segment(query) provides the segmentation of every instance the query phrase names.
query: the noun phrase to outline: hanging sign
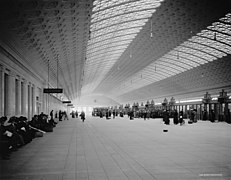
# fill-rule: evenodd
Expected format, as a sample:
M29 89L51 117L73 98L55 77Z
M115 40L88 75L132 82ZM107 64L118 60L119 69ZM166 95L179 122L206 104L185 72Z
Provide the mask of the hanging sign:
M71 101L62 101L62 103L71 103Z
M63 89L59 88L44 88L43 91L43 93L63 93Z

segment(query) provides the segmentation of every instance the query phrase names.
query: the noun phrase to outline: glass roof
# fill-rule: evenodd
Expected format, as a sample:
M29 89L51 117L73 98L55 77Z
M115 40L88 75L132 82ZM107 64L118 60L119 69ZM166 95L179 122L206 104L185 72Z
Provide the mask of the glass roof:
M84 84L86 92L87 93L94 90L111 68L132 41L140 31L145 24L155 11L160 5L163 0L137 0L133 1L129 0L95 0L93 4L93 12L91 21L90 32L90 38L87 46L86 61L84 73Z
M119 91L113 89L113 94L118 94L118 92L122 94L130 91L144 86L164 79L175 75L206 63L210 62L231 54L231 12L224 17L220 19L216 22L212 23L212 25L208 27L178 46L174 49L169 52L162 57L154 61L149 65L122 83L128 86L122 86ZM135 86L129 83L141 75L142 73L142 78L139 78L139 81L136 80ZM148 79L148 81L143 81L146 80Z

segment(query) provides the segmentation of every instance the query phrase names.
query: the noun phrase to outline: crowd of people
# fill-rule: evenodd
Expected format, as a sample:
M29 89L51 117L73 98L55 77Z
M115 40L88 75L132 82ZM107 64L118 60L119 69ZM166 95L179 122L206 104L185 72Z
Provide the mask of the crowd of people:
M188 121L191 125L191 123L195 123L197 122L196 111L195 109L191 109L186 116L183 111L178 112L177 110L158 110L160 109L152 110L147 109L137 110L128 109L124 110L117 110L102 108L100 110L100 108L96 110L98 111L93 111L92 114L94 116L98 116L101 118L106 117L106 119L110 119L112 115L114 119L116 115L117 116L124 117L124 115L127 115L130 120L134 120L134 118L142 118L145 120L152 118L163 118L164 123L167 125L171 124L170 123L170 118L173 118L173 124L177 125L178 124L182 125L185 123L184 118L187 119L188 117L189 121ZM210 122L214 122L214 118L213 116L213 121Z
M224 112L219 114L217 110L211 109L207 111L205 107L203 110L196 108L197 109L191 108L183 111L183 106L181 110L177 110L172 108L157 108L141 107L143 108L128 107L116 109L104 107L102 107L96 108L98 107L94 108L92 112L92 116L98 116L101 118L106 117L106 119L110 119L113 114L113 119L117 116L124 117L124 115L128 115L131 120L135 118L144 118L144 120L151 118L153 119L156 118L165 118L169 116L169 118L174 118L174 124L183 123L180 123L181 119L184 118L189 119L189 123L196 123L198 119L200 119L206 121L208 120L214 123L214 122L219 121L226 121L227 123L231 123L231 120L230 109L228 109ZM181 117L180 119L180 113L182 114L182 118ZM178 117L178 121L176 121L176 117Z
M30 121L26 117L22 116L18 117L14 116L8 118L4 116L0 118L0 154L2 159L9 159L12 152L16 151L21 147L31 142L34 138L38 137L42 137L44 133L49 132L53 132L53 129L59 121L68 120L67 113L64 111L59 110L61 111L55 113L55 117L53 114L53 109L50 113L50 117L46 114L42 113L38 115L34 115Z
M86 118L85 112L83 110L80 114L79 116L79 114L77 110L76 111L72 111L70 114L72 118L78 118L80 115L82 122L84 122Z
M53 129L59 121L68 120L68 117L66 111L62 111L60 110L55 112L55 116L53 110L51 110L49 115L42 113L38 115L34 115L30 121L25 117L22 116L18 117L13 116L13 117L8 118L4 116L0 118L0 154L3 159L9 159L10 153L17 150L20 147L32 141L33 138L43 136L43 133L49 132L53 132ZM178 124L182 125L185 123L184 118L188 118L189 119L188 123L196 123L197 119L196 115L197 113L195 109L190 110L186 117L182 110L178 114L178 110L159 110L151 111L147 109L144 109L137 111L130 109L125 111L109 109L102 109L95 112L91 115L102 117L106 116L106 119L110 119L112 115L114 119L117 116L123 117L126 115L132 120L135 118L142 118L146 120L150 118L163 118L163 122L167 125L171 124L170 123L170 118L173 118L173 124L177 125ZM81 117L82 122L84 122L86 117L83 110L79 115L77 111L72 111L70 114L72 118L76 118ZM211 122L215 122L215 115L212 111L210 116ZM206 113L207 112L203 112L203 119L205 119Z

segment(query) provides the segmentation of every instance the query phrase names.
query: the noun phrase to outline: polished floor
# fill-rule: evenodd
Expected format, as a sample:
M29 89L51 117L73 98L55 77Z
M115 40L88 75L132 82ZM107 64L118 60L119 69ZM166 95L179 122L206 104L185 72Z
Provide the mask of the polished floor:
M47 133L41 138L36 138L33 141L12 154L10 160L0 160L0 180L6 180L65 180L140 180L189 180L206 179L231 180L231 125L224 123L212 123L203 121L199 121L195 124L186 124L182 126L170 124L169 126L163 125L161 119L152 119L144 121L143 119L137 119L130 121L127 117L123 118L117 117L118 118L108 120L97 117L88 117L84 123L77 119L59 122L53 133ZM162 132L166 127L169 132Z

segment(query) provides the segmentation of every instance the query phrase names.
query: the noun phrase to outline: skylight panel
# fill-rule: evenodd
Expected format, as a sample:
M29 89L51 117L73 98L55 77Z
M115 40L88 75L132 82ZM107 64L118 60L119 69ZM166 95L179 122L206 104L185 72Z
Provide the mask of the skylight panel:
M162 57L165 58L169 61L172 60L174 60L174 63L176 63L180 65L183 63L186 65L188 65L188 67L192 67L195 62L193 62L189 59L186 57L188 56L183 53L181 53L181 57L177 57L179 56L175 55L175 52L171 52L166 55ZM162 60L161 58L160 61Z
M86 56L87 57L86 64L86 69L90 69L92 70L91 74L90 72L85 73L85 83L89 85L89 80L94 80L94 83L91 83L91 90L93 91L101 81L110 69L125 50L128 46L130 42L134 39L141 29L141 28L152 14L155 10L160 4L163 0L141 0L137 1L123 0L95 0L93 4L94 5L93 10L92 19L90 29L91 33L89 38ZM108 64L104 65L104 60L107 60ZM93 65L95 61L100 62L96 65ZM91 62L88 64L87 62Z
M227 35L231 35L231 30L230 32L231 26L230 24L226 24L219 22L215 22L217 23L213 23L213 25L208 27L208 29L219 32L229 34Z
M229 14L226 14L226 16L222 18L220 18L220 22L221 21L225 23L231 23L231 13L227 13Z
M216 36L219 41L224 43L227 44L231 45L231 36L230 36L223 34L217 34Z
M158 81L162 79L163 75L162 74L158 72L158 73L151 74L147 76L145 76L145 79L148 79L152 81L150 82L157 81Z
M214 49L211 48L207 46L201 44L193 43L195 42L186 41L188 42L184 42L183 45L193 49L195 49L199 51L202 51L208 54L210 54L218 58L220 56L215 55L218 53L220 54L220 52L216 50L215 50L216 52L214 53Z
M176 64L184 70L182 71L185 71L191 69L192 67L191 63L189 63L189 62L184 60L181 58L183 60L178 61L168 58L163 59L165 60L161 59L160 60L173 63Z
M160 61L159 63L158 61L158 65L163 65L164 68L162 69L165 69L169 72L173 72L171 73L175 74L180 71L177 65L175 64L171 64L164 61Z
M89 49L89 53L91 53L95 51L95 48L97 48L97 52L99 48L100 50L102 46L107 46L111 44L118 43L125 44L129 44L131 42L129 38L130 36L127 37L122 38L120 37L114 38L113 40L109 41L110 40L103 42L105 41L100 41L93 44L95 45L90 48L92 49Z
M169 52L162 57L156 60L145 68L138 72L133 76L128 79L131 79L137 77L141 74L145 75L150 81L148 84L156 82L157 81L153 77L158 74L158 81L163 79L177 74L193 68L205 63L210 62L231 54L231 12L224 17L220 19L220 22L215 22L210 26L200 32L188 40L178 46L173 50ZM123 93L139 88L140 82L137 87L125 86L123 92ZM118 92L113 91L111 92L118 95ZM130 83L126 79L125 83Z

